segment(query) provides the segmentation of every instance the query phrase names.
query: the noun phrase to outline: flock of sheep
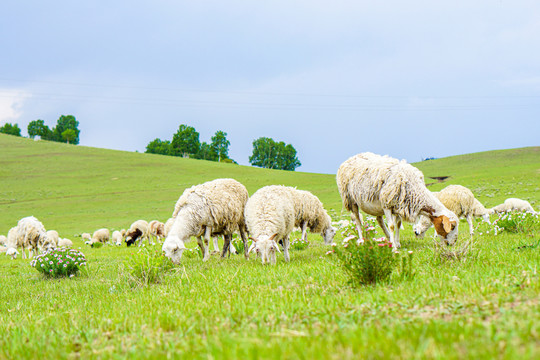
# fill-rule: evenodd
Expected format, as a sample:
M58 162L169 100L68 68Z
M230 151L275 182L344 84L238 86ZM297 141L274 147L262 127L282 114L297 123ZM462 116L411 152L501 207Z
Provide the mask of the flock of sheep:
M172 216L167 222L136 220L128 230L114 231L111 238L109 229L98 229L91 235L85 232L81 237L89 244L112 242L120 246L124 241L128 247L137 242L140 247L145 239L153 245L153 239L160 241L165 238L162 246L163 254L178 265L189 238L196 237L205 262L210 258L209 243L212 238L214 250L219 251L217 236L223 236L224 240L221 256L225 257L229 251L236 252L231 243L233 234L238 232L244 244L244 255L248 260L250 252L255 251L264 263L275 264L281 242L285 261L289 261L290 234L296 226L300 228L305 241L308 228L312 233L320 233L326 244L331 244L336 232L331 219L320 200L310 192L276 184L258 189L250 198L246 187L234 179L216 179L185 190L176 203ZM487 210L474 196L470 190L460 185L451 185L437 193L429 191L425 185L423 173L408 163L389 157L366 152L353 156L340 165L336 179L344 208L350 212L361 240L363 219L360 211L375 217L386 236L395 249L400 248L399 233L403 221L415 223L413 228L417 236L422 237L432 225L441 240L451 245L457 240L459 219L465 217L469 225L469 233L473 234L473 217L482 217L489 222L489 214L496 212L515 211L536 212L528 202L520 199L508 199L502 204ZM46 231L42 223L33 216L21 219L8 233L8 237L0 236L0 245L5 245L6 254L15 258L19 253L18 248L22 248L22 258L26 257L25 249L29 250L30 256L59 247L73 246L69 239L60 239L56 230ZM253 243L248 248L248 234Z

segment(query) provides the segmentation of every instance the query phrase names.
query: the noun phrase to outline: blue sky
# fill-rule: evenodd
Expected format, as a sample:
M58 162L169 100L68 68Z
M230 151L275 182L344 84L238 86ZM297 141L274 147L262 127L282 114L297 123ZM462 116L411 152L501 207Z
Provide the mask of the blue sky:
M540 3L536 1L461 1L445 2L423 1L277 1L265 2L229 1L23 1L0 2L0 123L18 123L25 133L28 122L41 118L52 128L61 114L73 114L80 123L80 145L143 152L147 143L156 138L170 139L181 123L196 127L202 141L208 141L217 130L228 132L231 158L247 165L254 138L265 136L293 144L303 165L298 171L335 173L341 162L358 152L371 151L413 161L432 156L439 157L496 149L540 145Z

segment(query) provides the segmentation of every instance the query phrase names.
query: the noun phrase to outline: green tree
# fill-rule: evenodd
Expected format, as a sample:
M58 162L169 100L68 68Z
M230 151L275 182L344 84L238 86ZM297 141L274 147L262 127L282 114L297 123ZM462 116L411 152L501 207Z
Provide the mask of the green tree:
M184 156L184 157L189 155L193 156L199 153L200 148L199 133L193 127L182 124L174 135L171 144L171 149L170 154L174 156Z
M9 134L7 135L21 136L21 130L18 126L18 124L5 123L1 128L0 126L0 133Z
M52 132L49 127L45 125L44 120L39 119L37 120L31 121L28 125L27 129L29 136L29 137L34 138L35 136L39 136L42 138L40 139L49 140L52 138Z
M67 140L63 138L62 134L67 130L70 129L74 130L75 135L71 143L75 144L79 144L79 134L80 132L78 128L79 123L73 115L62 115L57 121L56 127L52 130L53 134L52 139L59 142L67 142Z
M77 133L72 129L67 129L61 134L63 141L64 141L69 144L74 142L73 141L77 138Z
M217 131L211 139L211 143L210 147L217 157L217 162L228 158L228 154L230 142L227 138L227 133L222 131Z
M289 144L287 145L283 142L276 143L272 138L261 137L253 141L253 150L252 154L249 158L250 163L255 166L272 169L279 169L293 171L301 164L297 157L297 153L293 146Z
M165 155L170 155L170 151L171 145L170 141L162 141L161 139L157 138L156 139L149 143L146 147L146 153L149 153Z
M199 159L214 161L217 161L217 156L210 145L205 142L202 142L200 146L199 151L198 153L194 155L194 158Z

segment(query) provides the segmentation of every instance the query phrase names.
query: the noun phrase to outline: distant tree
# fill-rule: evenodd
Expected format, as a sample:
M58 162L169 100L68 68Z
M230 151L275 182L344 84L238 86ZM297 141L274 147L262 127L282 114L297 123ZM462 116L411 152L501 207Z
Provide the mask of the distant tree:
M230 145L230 141L226 137L228 133L221 131L217 131L211 139L211 143L210 147L217 157L217 162L228 158L228 149Z
M184 157L189 155L194 156L199 153L200 148L199 133L193 127L182 124L174 135L171 144L171 149L170 154L174 156L184 156Z
M69 143L67 144L74 143L72 142L76 139L77 135L76 131L72 129L66 129L61 135L64 142Z
M200 159L213 161L217 161L217 154L213 151L212 146L203 141L200 145L199 152L193 156L195 157L193 158Z
M68 142L62 135L66 130L71 129L73 130L75 134L71 142L73 144L79 144L79 134L80 132L78 128L79 123L73 115L62 115L57 121L57 125L53 128L52 133L52 140L60 142Z
M162 141L161 139L157 138L156 139L149 143L146 147L146 153L160 154L163 155L170 155L170 141Z
M21 135L21 130L18 126L18 124L15 124L7 123L0 127L0 133L9 134L7 135L12 135L20 137Z
M253 141L253 150L252 154L249 158L250 163L255 166L272 169L279 169L293 171L301 164L297 157L297 153L294 147L289 144L287 145L283 142L276 143L272 138L262 137Z

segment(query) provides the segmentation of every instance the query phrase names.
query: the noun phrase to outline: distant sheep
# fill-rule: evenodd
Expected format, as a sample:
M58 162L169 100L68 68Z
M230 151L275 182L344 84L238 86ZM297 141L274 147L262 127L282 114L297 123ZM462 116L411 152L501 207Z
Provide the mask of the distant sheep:
M58 232L55 230L50 230L46 232L47 236L47 243L51 244L49 246L55 247L58 246L59 236Z
M111 236L112 243L118 246L122 245L123 239L126 232L125 228L120 231L116 230L115 232L114 230Z
M244 185L233 179L218 179L194 186L185 190L176 203L172 216L175 220L162 247L165 256L171 259L173 263L179 264L183 252L186 248L185 244L192 236L197 238L199 247L204 255L202 261L207 261L210 257L208 245L211 236L224 235L224 243L222 257L226 255L229 250L230 242L235 231L239 231L244 243L244 256L248 258L247 245L247 238L245 234L244 208L249 196L248 192Z
M256 191L249 199L245 208L245 216L247 227L253 242L247 253L255 250L259 253L263 264L267 263L276 264L276 253L280 252L278 243L279 239L283 241L283 248L285 261L290 262L289 249L289 237L296 222L295 199L294 189L289 187L273 185L266 186Z
M15 258L18 253L17 247L21 246L23 250L22 258L26 258L25 248L28 248L30 252L29 256L37 255L38 251L48 251L54 249L55 245L48 241L46 231L43 225L39 220L32 216L20 219L14 231L12 228L8 234L8 248L6 254Z
M81 233L81 237L85 244L89 244L91 242L92 238L91 234L87 233L83 233L82 235Z
M58 247L63 248L61 247L68 248L72 248L73 246L73 242L71 240L64 238L60 238L58 242Z
M529 213L536 214L537 212L533 209L531 205L528 201L516 198L508 198L503 203L490 209L494 212L499 213L511 211L527 212Z
M465 217L468 223L471 237L474 231L473 217L481 217L490 224L489 215L491 211L485 208L474 196L471 190L461 185L450 185L438 192L433 193L441 202L444 206L460 218ZM421 216L413 228L417 237L423 237L432 224L428 216Z
M293 189L296 218L295 225L301 228L302 232L301 239L307 242L307 228L309 228L311 233L320 233L323 238L325 244L331 244L333 240L336 230L331 223L331 219L324 208L322 202L314 195L309 191Z
M138 220L134 222L126 232L125 237L125 241L128 247L137 241L141 247L144 239L150 242L148 221L142 220Z
M18 247L22 248L23 253L22 257L26 259L26 254L24 250L24 238L19 235L17 227L12 227L8 232L6 240L6 248L7 246L6 255L10 256L14 259L19 255Z
M90 243L91 244L98 243L106 243L109 241L110 237L110 233L109 229L105 228L104 228L96 230L93 234Z
M157 220L152 220L149 224L149 235L155 237L157 241L161 241L165 236L165 224Z
M434 225L439 237L448 244L454 244L458 234L458 219L456 215L446 208L425 186L423 174L419 170L403 161L370 153L361 153L350 158L342 163L337 173L337 183L342 200L344 208L351 212L357 225L359 237L362 237L362 218L360 210L375 217L387 237L396 249L400 247L399 232L402 220L409 222L415 222L420 214L428 216ZM383 215L388 220L389 230L384 223Z
M4 235L0 235L0 246L4 246L6 245L7 237Z

